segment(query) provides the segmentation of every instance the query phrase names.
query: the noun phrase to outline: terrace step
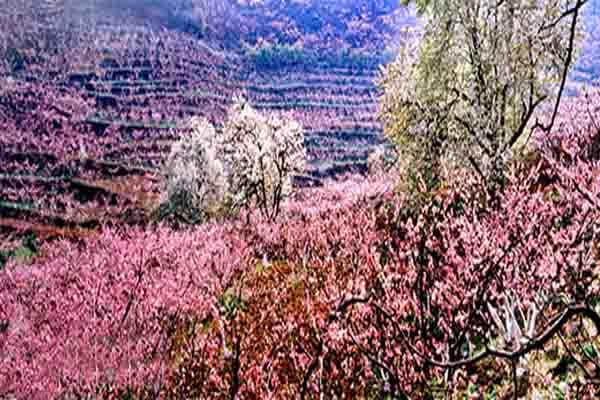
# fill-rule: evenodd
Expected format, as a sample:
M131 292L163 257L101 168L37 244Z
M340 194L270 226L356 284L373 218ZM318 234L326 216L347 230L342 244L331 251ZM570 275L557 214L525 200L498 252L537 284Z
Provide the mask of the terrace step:
M0 215L2 219L26 221L38 221L42 223L60 228L85 228L89 229L99 227L99 220L89 219L84 221L76 222L61 214L42 210L31 205L27 204L3 201L0 201Z
M368 167L366 161L362 162L358 161L350 161L346 162L340 162L322 163L312 169L307 170L306 174L316 180L333 179L349 174L357 174L366 175L368 171Z
M44 241L59 238L65 238L77 240L93 235L95 231L93 228L87 228L78 226L72 227L59 227L55 225L26 221L21 219L5 218L0 218L0 231L5 232L15 232L21 235L28 235L33 234L37 240Z
M383 142L382 135L380 131L353 131L341 130L339 131L314 131L309 133L305 136L305 140L314 141L326 139L333 139L339 142L349 142L362 140L371 144L378 144Z

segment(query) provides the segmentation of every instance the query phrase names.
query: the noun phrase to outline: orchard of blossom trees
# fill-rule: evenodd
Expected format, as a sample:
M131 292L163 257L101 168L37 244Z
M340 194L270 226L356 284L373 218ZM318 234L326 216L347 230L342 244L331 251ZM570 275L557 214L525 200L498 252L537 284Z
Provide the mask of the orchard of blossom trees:
M293 179L308 184L319 184L320 178L349 169L365 170L364 161L372 145L381 142L379 123L374 119L377 93L372 81L374 69L360 70L351 65L332 68L322 65L265 72L257 70L242 48L224 51L218 38L209 33L199 38L167 24L171 14L179 15L193 4L200 18L208 6L213 6L204 17L224 31L234 29L231 20L223 26L213 14L236 11L231 2L181 1L170 12L164 1L93 1L50 0L42 2L9 0L5 6L12 11L1 14L0 64L0 252L18 245L14 232L28 231L44 238L67 235L76 237L104 223L140 223L146 220L160 200L160 170L177 136L175 128L192 117L205 117L215 126L223 123L235 94L242 93L260 112L289 111L304 128L307 168ZM241 26L230 35L247 38ZM249 18L247 24L254 25L256 18Z
M600 90L588 90L581 97L565 98L563 91L579 45L578 17L588 1L474 1L475 9L453 0L418 0L417 7L429 19L419 39L382 73L381 113L388 137L398 143L399 163L365 177L351 176L313 188L295 189L292 178L304 165L307 126L341 123L335 112L350 113L347 123L373 123L368 111L352 112L350 108L276 114L241 100L229 107L192 97L170 101L169 91L181 88L175 83L151 98L126 94L128 111L149 130L128 122L123 130L96 114L104 102L123 101L123 97L89 96L80 87L108 85L105 80L73 73L50 42L70 43L69 38L53 34L35 51L10 53L0 89L0 160L5 184L0 191L0 216L5 224L21 217L53 227L52 239L40 244L31 258L11 257L0 270L0 399L463 399L596 399L600 394ZM100 45L70 62L83 62L96 53L104 65L85 74L108 73L111 79L180 70L206 63L216 80L214 95L227 98L239 71L229 68L228 54L198 46L181 36L142 29L121 42L119 62L104 56ZM172 46L195 54L197 64L162 50ZM152 42L154 52L132 55L142 47L126 47L125 42ZM172 124L167 118L173 112L186 123ZM213 112L224 118L220 125L209 119ZM53 61L58 68L42 70L42 63ZM195 112L203 104L214 104L204 114ZM125 68L118 64L130 54L133 61ZM172 225L166 216L174 213L181 223ZM120 85L120 90L143 90L138 86ZM119 39L119 32L106 32L106 38ZM440 55L447 63L433 62L433 55ZM263 82L259 92L273 89Z
M600 188L598 159L600 95L594 94L562 106L559 129L536 139L537 156L510 169L508 185L494 199L480 190L476 178L463 170L447 171L463 184L444 187L417 204L395 188L392 176L377 176L364 181L351 180L319 189L304 189L286 201L276 222L269 222L257 212L225 223L204 224L192 230L174 231L165 227L151 229L114 227L78 242L62 240L44 246L31 265L8 264L0 273L1 333L0 393L7 398L123 398L311 398L320 397L381 398L387 396L423 398L434 393L471 393L474 397L492 396L530 395L593 399L598 395L599 255Z

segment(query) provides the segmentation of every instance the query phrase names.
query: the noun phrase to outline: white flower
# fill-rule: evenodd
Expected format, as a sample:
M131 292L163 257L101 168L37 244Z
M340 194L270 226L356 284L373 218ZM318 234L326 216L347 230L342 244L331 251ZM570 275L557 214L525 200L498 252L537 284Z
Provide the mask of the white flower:
M166 178L166 201L177 202L177 206L191 210L203 210L209 207L222 202L225 195L228 191L225 166L219 157L219 138L214 128L206 119L192 118L188 123L180 137L172 146L170 153L166 161L164 171Z
M294 119L285 119L275 115L263 115L251 107L245 100L238 97L231 108L222 133L218 133L206 119L192 118L180 138L172 146L170 154L165 165L166 187L166 200L183 210L200 211L232 201L232 207L245 207L255 204L266 217L273 218L278 214L281 200L291 192L293 175L303 171L305 157L303 129Z
M223 130L223 152L225 163L230 167L229 182L232 192L237 194L235 200L239 206L247 206L254 202L267 217L277 216L281 199L291 193L293 175L303 171L305 156L303 130L297 122L291 119L283 119L275 115L265 116L256 111L243 99L237 98L229 114Z

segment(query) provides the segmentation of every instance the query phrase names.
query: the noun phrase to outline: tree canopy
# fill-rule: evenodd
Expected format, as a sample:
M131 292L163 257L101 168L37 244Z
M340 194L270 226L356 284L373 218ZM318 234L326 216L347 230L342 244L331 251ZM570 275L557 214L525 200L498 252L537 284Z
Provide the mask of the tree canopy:
M413 166L419 170L428 170L437 176L442 165L466 165L474 169L486 182L501 180L506 163L523 147L534 128L548 129L554 122L567 75L580 42L579 18L581 9L588 0L567 1L553 0L532 2L527 0L504 2L481 0L467 2L456 0L402 0L403 4L415 3L418 11L424 13L425 24L418 36L417 44L407 44L393 63L385 68L381 81L383 93L381 112L387 134L400 145L402 151L413 160ZM550 109L550 118L544 119L542 113Z

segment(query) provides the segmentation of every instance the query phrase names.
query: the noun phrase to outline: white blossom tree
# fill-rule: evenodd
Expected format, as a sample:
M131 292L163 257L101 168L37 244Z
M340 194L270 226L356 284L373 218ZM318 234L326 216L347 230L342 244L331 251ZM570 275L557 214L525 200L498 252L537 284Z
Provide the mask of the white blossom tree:
M206 119L194 118L184 127L182 136L172 145L170 154L165 164L164 173L166 181L161 215L174 217L176 221L187 223L198 223L208 216L219 214L227 214L241 208L257 207L265 218L273 220L278 216L282 200L293 191L293 174L301 173L304 168L305 156L303 128L295 120L272 114L263 115L250 106L245 100L238 98L232 105L222 130L218 131Z
M578 20L586 0L416 0L402 0L405 4L414 2L425 19L418 41L407 45L393 62L384 69L380 82L383 93L380 112L387 135L395 141L403 155L413 160L413 165L420 173L428 172L433 181L439 181L441 165L465 165L475 170L491 188L503 180L506 164L526 143L533 128L551 129L554 122L569 70L577 51L579 39Z
M279 215L281 200L290 193L293 187L293 175L303 171L305 161L304 136L301 124L290 118L283 118L275 114L263 115L256 110L244 99L237 97L229 113L223 129L223 159L230 169L229 176L229 183L234 205L238 207L257 206L263 215L271 220Z
M174 142L164 167L165 183L163 210L168 216L173 216L179 221L186 223L195 223L200 221L207 215L217 210L223 206L229 191L226 166L220 157L221 151L220 136L210 122L204 118L194 117L183 127L181 137Z

